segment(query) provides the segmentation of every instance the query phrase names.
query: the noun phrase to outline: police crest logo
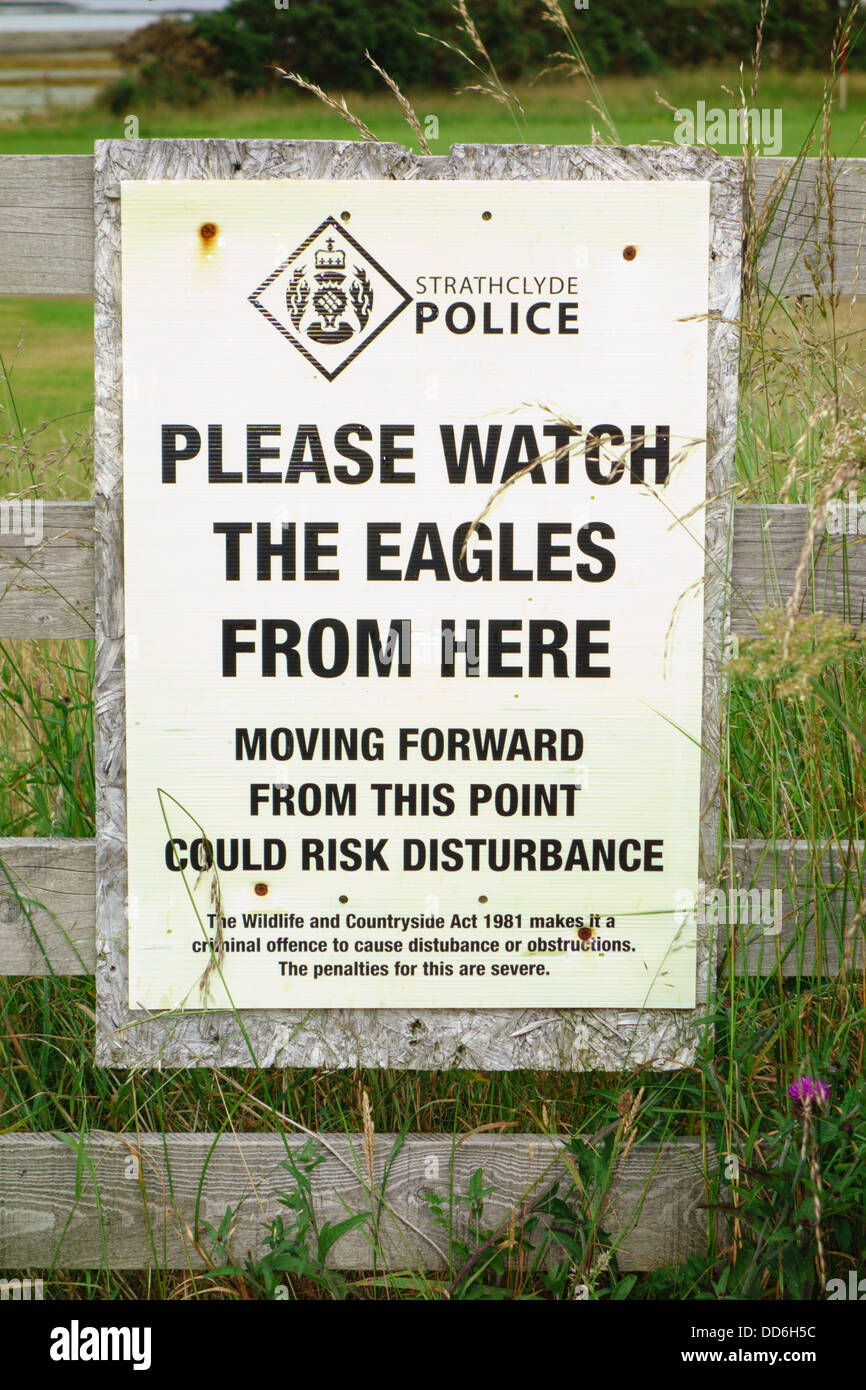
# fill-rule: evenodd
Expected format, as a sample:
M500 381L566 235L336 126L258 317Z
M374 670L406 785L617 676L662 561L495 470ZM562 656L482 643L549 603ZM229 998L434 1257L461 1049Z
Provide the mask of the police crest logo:
M329 217L249 296L250 302L327 380L333 380L411 302L411 295L352 237L335 217Z

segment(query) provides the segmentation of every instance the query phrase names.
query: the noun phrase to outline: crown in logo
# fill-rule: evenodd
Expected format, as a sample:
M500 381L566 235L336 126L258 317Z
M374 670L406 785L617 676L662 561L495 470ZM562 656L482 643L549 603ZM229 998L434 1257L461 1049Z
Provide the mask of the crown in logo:
M329 237L327 243L327 250L318 250L315 254L315 265L317 270L326 272L345 271L345 252L340 249L334 250L334 240Z

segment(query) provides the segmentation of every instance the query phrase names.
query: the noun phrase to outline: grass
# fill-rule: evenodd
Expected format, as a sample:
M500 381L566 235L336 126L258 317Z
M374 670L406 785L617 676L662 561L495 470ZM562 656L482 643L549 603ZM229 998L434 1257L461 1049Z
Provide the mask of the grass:
M75 50L69 52L31 53L12 53L0 54L0 74L34 73L39 76L46 72L55 73L70 69L74 71L83 67L106 69L112 73L118 70L117 60L109 50L94 48Z
M276 79L273 94L242 98L220 96L186 112L166 105L114 114L107 109L28 116L0 126L0 154L91 154L95 140L123 137L126 117L138 116L141 137L308 139L353 139L354 133L336 114L326 111L317 101ZM533 85L517 84L515 90L526 110L526 122L517 126L506 108L474 94L412 93L413 104L423 124L432 116L438 121L438 133L429 137L433 153L446 153L453 142L588 144L601 122L587 107L587 84L545 77ZM726 110L739 105L740 73L733 69L697 69L642 77L612 77L604 82L605 100L624 144L671 143L675 128L673 113L656 100L656 92L671 106L696 109L698 102ZM758 106L782 111L783 154L796 155L811 136L822 94L823 75L810 71L795 74L771 70L762 73ZM412 144L414 140L393 98L383 94L347 94L348 103L380 139ZM866 73L851 72L847 111L834 110L831 150L836 155L857 154L866 110ZM736 146L723 146L720 152L738 154Z
M678 1072L573 1073L283 1069L132 1074L92 1066L92 979L10 979L0 985L4 1023L0 1044L0 1125L7 1130L271 1131L468 1133L479 1128L573 1135L613 1128L593 1149L573 1144L574 1186L582 1193L556 1278L527 1273L520 1279L478 1257L484 1230L469 1247L454 1296L571 1297L576 1279L587 1281L593 1298L823 1298L826 1278L859 1267L866 1238L862 1151L866 1136L864 973L785 978L780 969L762 977L721 975L708 1004L708 1030L695 1064ZM804 634L791 619L777 670L759 670L761 649L744 649L742 670L730 679L722 773L725 838L805 839L811 849L818 940L838 933L839 897L821 891L821 847L863 840L866 799L863 758L866 687L863 651ZM758 293L744 308L738 477L742 499L816 502L843 460L866 473L866 424L861 407L864 357L858 305L847 325L839 302L821 296L799 307ZM2 651L0 834L90 835L94 821L90 643L9 643ZM14 368L6 401L6 466L10 490L50 479L51 496L88 496L92 481L86 435L75 433L90 409L90 306L77 301L0 301L0 349ZM729 1186L713 1168L707 1201L735 1207L732 1242L709 1240L705 1257L631 1281L598 1264L611 1173L626 1143L695 1135L742 1163L740 1182ZM293 1203L281 1228L270 1229L272 1261L236 1266L214 1232L211 1275L48 1272L59 1297L270 1297L279 1260L297 1297L444 1297L447 1280L383 1275L378 1287L356 1278L339 1284L323 1272L320 1242L309 1225L303 1164L290 1175ZM141 135L347 136L349 130L304 97L275 98L189 113L143 112ZM626 141L669 139L672 119L651 97L658 86L674 105L728 104L718 71L605 83L606 100ZM0 131L2 152L88 152L95 138L122 134L122 119L95 113L52 122L34 120ZM514 139L507 112L489 102L438 95L414 101L419 115L440 118L439 142ZM552 85L526 91L527 139L583 143L590 133L578 90ZM786 152L802 147L821 99L817 76L763 73L761 104L784 107ZM835 114L829 148L855 153L866 78L852 73L849 113ZM382 138L408 139L393 102L361 97L350 103ZM803 1072L828 1080L832 1097L820 1116L786 1099L787 1085ZM859 902L863 868L854 857L846 891ZM783 694L792 668L805 698ZM482 1228L478 1195L464 1196Z
M41 485L55 499L86 500L92 493L92 465L88 437L92 428L93 402L93 305L91 299L0 297L0 461L7 493L18 493L32 481L31 470L38 464Z

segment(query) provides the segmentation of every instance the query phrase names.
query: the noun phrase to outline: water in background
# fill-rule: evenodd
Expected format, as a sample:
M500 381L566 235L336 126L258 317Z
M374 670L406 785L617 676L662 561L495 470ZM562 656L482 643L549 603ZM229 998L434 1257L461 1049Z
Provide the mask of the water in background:
M220 10L228 0L0 0L0 33L37 33L136 30L164 15L184 17L196 12Z
M56 108L86 107L92 103L106 83L120 76L113 54L114 46L129 34L163 17L187 18L196 12L220 10L228 0L0 0L0 122L13 121L30 112L44 112Z

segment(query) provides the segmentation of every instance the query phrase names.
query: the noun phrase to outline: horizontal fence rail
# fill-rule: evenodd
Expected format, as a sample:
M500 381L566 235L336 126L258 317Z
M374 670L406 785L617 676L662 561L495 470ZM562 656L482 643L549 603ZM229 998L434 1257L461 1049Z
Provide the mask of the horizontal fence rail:
M36 546L20 535L0 534L0 638L91 638L94 630L94 504L57 502L43 504L43 540ZM812 516L807 506L769 505L735 507L731 566L730 629L739 636L755 633L755 620L764 607L784 604L793 590L795 575ZM815 541L809 583L802 610L838 613L858 625L866 619L866 535L824 533Z
M866 159L834 159L828 168L819 158L801 160L761 157L754 162L754 216L760 232L759 275L778 294L812 294L817 290L851 294L858 290L861 250L866 234ZM88 155L25 155L0 157L0 294L93 295L93 157ZM440 156L417 156L406 154L416 161L420 178L433 174ZM765 229L761 213L768 199L777 207ZM236 141L239 151L251 142ZM832 256L828 243L832 223Z
M287 1145L296 1153L307 1138L256 1134L91 1134L31 1134L0 1136L0 1266L47 1268L203 1269L210 1253L205 1223L218 1230L228 1206L236 1217L230 1244L241 1265L248 1251L261 1255L268 1224L285 1209L277 1194L294 1186L285 1165ZM494 1230L516 1204L533 1199L558 1178L563 1196L570 1185L568 1168L558 1157L564 1141L546 1135L375 1135L371 1171L363 1135L317 1134L326 1158L311 1174L314 1207L319 1223L344 1221L351 1214L368 1211L373 1218L338 1240L329 1253L331 1267L352 1270L378 1268L440 1270L449 1266L449 1234L432 1223L435 1213L426 1194L439 1198L448 1216L451 1194L465 1193L474 1172L483 1171L484 1187L495 1189L484 1199L483 1226ZM615 1244L621 1271L643 1271L679 1262L705 1249L707 1234L705 1156L699 1139L634 1145L621 1162L614 1178L604 1225ZM453 1236L467 1237L469 1217L465 1203L455 1204L451 1218ZM545 1264L567 1259L560 1245L551 1244ZM716 1163L711 1146L706 1161Z
M700 910L714 932L720 964L739 975L836 976L848 941L851 963L862 967L865 923L858 920L857 908L866 890L866 857L862 843L826 846L819 879L815 878L813 847L806 842L739 840L727 845L724 903L709 888ZM93 974L95 964L95 840L77 838L0 838L0 975L68 976ZM520 1029L520 1010L515 1011L515 1029Z
M41 514L42 539L35 545L32 540L33 528L27 527L31 534L0 534L0 632L4 638L50 638L92 637L94 632L95 535L93 503L42 503Z

